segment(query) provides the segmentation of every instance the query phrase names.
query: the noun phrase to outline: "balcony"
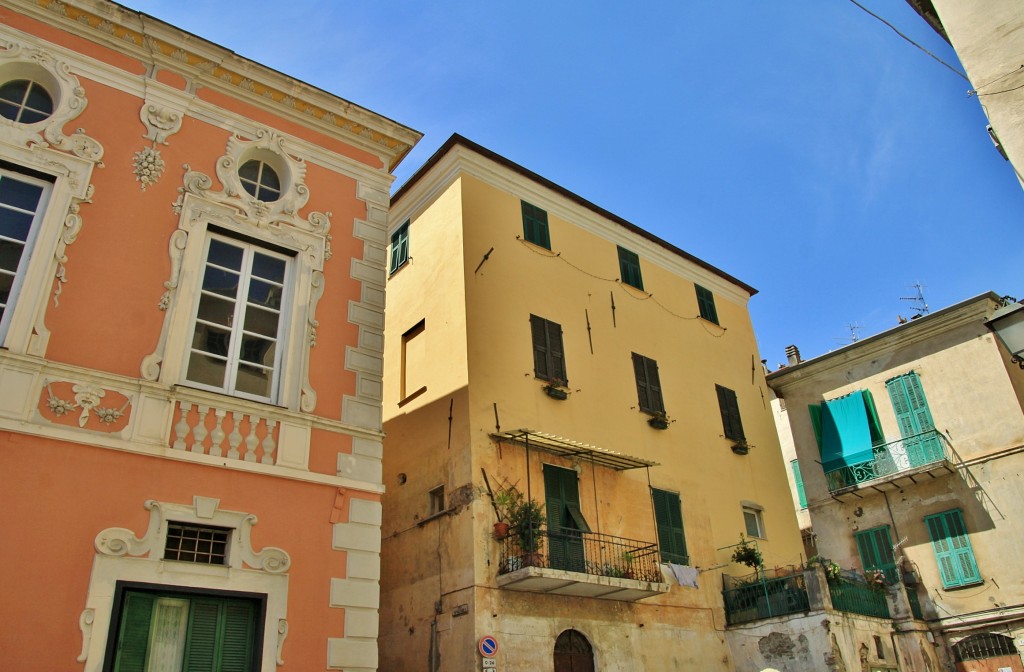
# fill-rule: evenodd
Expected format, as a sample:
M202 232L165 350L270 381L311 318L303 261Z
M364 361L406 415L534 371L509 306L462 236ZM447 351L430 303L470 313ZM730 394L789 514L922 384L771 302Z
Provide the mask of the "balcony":
M880 590L869 587L867 583L856 581L841 576L827 582L833 608L838 611L880 618L891 618L889 606L884 589Z
M631 602L668 592L669 586L661 572L658 544L595 533L586 533L564 527L554 531L539 527L521 538L513 534L502 540L497 581L499 587L518 591L598 598Z
M760 575L745 579L723 575L723 598L726 614L727 625L735 625L778 616L810 611L810 603L803 573L796 573L790 575L771 578Z
M859 497L855 491L864 488L871 488L881 492L887 487L892 490L904 487L909 483L917 483L920 478L936 478L940 472L952 473L954 452L947 438L935 429L920 434L873 447L874 459L825 472L829 491L834 498L841 499L844 494Z

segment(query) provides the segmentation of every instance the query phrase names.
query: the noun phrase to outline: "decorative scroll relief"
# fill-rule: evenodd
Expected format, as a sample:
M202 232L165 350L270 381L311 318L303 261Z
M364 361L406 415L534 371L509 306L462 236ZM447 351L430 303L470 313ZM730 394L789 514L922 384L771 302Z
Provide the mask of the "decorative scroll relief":
M97 553L110 556L127 556L159 562L166 544L167 521L172 521L214 525L234 529L227 558L228 566L235 569L249 568L273 574L284 574L290 567L290 555L282 549L268 546L256 552L251 543L251 528L259 521L254 514L221 510L217 499L195 496L193 506L186 506L147 499L144 506L151 514L146 534L137 538L131 530L114 527L101 531L95 539L94 545Z
M159 144L168 145L168 138L180 130L183 119L183 112L157 103L152 103L147 100L140 110L140 117L147 130L146 139L153 141L154 145Z
M48 92L53 102L54 109L52 114L44 120L28 124L18 123L0 117L0 138L16 145L53 147L101 165L103 149L99 142L85 134L84 129L77 129L69 135L64 134L64 127L73 119L79 116L87 105L84 90L75 76L71 74L69 64L58 60L46 51L11 41L0 41L0 81L9 81L15 79L27 79L38 83Z
M66 381L45 380L37 408L42 417L55 424L67 426L76 426L83 429L107 433L114 433L124 430L128 423L132 401L130 397L118 391L105 389L89 383L77 383Z
M248 141L233 135L229 140L226 153L217 163L216 169L218 178L224 186L224 195L241 200L247 216L260 221L281 219L298 220L297 213L309 200L309 191L304 182L306 170L305 162L289 155L286 147L287 141L285 137L271 130L260 128L255 131L256 138ZM277 200L269 202L257 200L244 189L238 175L239 168L250 160L264 161L276 171L281 181L281 194ZM318 224L330 226L325 216L322 220L309 222L315 228ZM302 225L300 221L290 221L293 226ZM326 228L321 233L328 234Z

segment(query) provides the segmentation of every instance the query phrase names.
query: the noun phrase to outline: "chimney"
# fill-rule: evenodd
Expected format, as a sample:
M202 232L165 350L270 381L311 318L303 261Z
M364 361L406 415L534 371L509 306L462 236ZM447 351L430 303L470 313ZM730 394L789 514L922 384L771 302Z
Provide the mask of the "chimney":
M799 364L801 361L800 354L796 345L790 345L785 348L785 352L787 356L789 366L793 366Z

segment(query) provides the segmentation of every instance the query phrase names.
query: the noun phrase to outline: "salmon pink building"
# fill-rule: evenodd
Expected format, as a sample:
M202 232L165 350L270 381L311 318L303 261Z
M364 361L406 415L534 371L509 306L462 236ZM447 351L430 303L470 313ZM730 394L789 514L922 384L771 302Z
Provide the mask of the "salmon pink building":
M387 213L392 170L420 137L416 131L140 13L105 0L5 1L0 8L0 483L4 625L0 630L0 668L11 670L371 670L377 668L381 473L381 374Z

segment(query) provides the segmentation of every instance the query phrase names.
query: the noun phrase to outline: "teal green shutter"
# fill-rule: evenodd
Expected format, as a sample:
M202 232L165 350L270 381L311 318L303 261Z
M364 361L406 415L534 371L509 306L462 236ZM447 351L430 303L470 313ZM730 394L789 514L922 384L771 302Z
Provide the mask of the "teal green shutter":
M921 466L942 459L943 455L941 444L936 436L919 436L934 429L934 424L919 376L915 371L889 380L886 385L911 467Z
M220 612L221 603L216 600L193 598L191 602L183 672L216 672L216 665L219 657L218 644L219 640Z
M250 672L252 668L256 610L255 605L249 602L237 601L227 601L223 607L223 618L221 655L219 672Z
M391 252L389 272L394 273L397 269L408 261L409 255L409 227L410 223L408 221L393 233L391 240Z
M801 509L806 509L808 505L801 472L799 462L798 460L792 460L790 463Z
M156 597L148 593L128 592L125 596L114 668L114 672L144 672L149 641L150 624Z
M887 581L894 582L898 579L889 529L886 525L855 533L855 538L863 567L865 571L878 569L884 571Z
M709 290L698 285L695 285L700 317L715 324L719 324L718 316L713 293Z
M689 559L687 554L679 494L652 488L652 496L655 513L658 539L661 552L661 560L665 562L688 565Z
M955 509L925 517L925 519L944 588L957 587L982 582L960 509Z
M821 403L808 405L808 409L819 452L821 456L822 444L822 421L821 417L822 413L822 407Z
M639 256L635 253L619 246L617 246L620 269L620 277L623 283L634 287L643 291L643 286Z

